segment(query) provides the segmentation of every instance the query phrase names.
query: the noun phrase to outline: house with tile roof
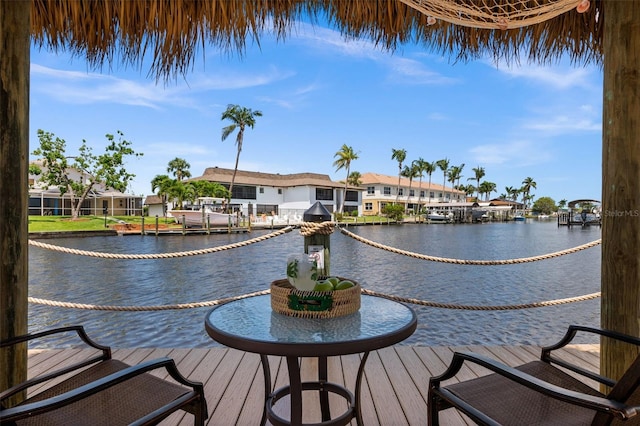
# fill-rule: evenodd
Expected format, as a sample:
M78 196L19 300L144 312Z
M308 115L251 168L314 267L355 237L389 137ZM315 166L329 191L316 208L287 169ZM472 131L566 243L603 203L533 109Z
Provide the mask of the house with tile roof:
M363 191L362 198L362 215L379 215L382 209L388 204L396 202L405 206L405 210L417 211L421 208L427 208L444 203L466 202L466 194L462 191L435 183L416 180L411 181L407 178L401 178L398 187L398 176L391 176L374 173L363 173L360 179Z

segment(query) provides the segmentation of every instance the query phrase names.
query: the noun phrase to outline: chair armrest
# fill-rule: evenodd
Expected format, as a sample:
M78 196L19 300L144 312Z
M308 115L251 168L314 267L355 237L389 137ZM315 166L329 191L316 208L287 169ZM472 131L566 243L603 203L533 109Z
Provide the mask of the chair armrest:
M485 367L493 372L542 394L572 404L603 412L610 413L623 419L627 419L636 415L640 410L640 406L629 406L617 401L569 390L549 383L516 369L503 364L483 355L463 352L455 352L451 363L445 373L430 379L429 388L441 393L445 390L440 388L440 382L455 377L463 365L465 361Z
M1 341L0 342L0 348L3 348L53 335L66 333L75 332L85 344L102 352L101 354L89 358L85 360L54 371L31 379L19 384L0 393L0 402L17 393L34 385L45 382L52 379L103 360L111 359L111 347L101 345L93 341L86 333L83 326L70 326L52 329L36 333L17 336Z
M571 342L579 331L607 337L623 342L635 345L640 347L640 338L614 331L605 329L574 325L570 325L567 332L563 338L556 344L542 348L541 356L541 360L549 363L553 363L568 369L581 375L597 381L607 386L612 387L616 384L616 381L608 377L603 376L570 363L552 355L552 351L562 348Z
M33 416L65 406L135 377L153 370L164 367L171 376L180 384L190 387L197 393L203 394L203 384L198 382L194 382L187 379L178 371L173 359L165 357L149 361L133 366L124 369L95 381L59 395L40 401L21 405L7 409L0 410L0 416L3 420L10 421L14 421Z

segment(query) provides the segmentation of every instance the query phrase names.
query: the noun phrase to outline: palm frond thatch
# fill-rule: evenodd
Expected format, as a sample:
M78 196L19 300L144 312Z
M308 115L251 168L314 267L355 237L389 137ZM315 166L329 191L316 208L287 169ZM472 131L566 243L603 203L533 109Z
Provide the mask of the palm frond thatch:
M263 32L275 33L280 38L286 37L300 19L313 22L321 16L346 37L365 37L385 49L393 50L406 42L414 42L458 60L466 61L487 54L497 59L518 61L523 54L531 62L548 63L566 55L576 64L602 63L602 34L604 0L594 0L586 13L581 14L572 10L540 23L518 28L499 30L456 25L440 19L431 26L428 15L410 5L412 0L120 0L32 0L32 36L37 46L53 50L67 50L86 59L91 66L111 65L116 59L130 65L140 66L146 54L153 58L149 73L157 77L168 77L186 73L193 64L198 49L211 45L230 53L242 54L248 40L258 43ZM482 7L510 4L524 9L559 0L450 0L458 4L477 4Z

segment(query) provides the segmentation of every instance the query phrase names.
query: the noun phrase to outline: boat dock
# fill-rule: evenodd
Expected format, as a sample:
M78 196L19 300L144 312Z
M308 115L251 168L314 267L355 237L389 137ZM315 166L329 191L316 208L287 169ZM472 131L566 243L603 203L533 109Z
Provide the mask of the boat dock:
M396 345L392 347L372 352L367 361L363 380L362 407L364 424L385 426L426 425L428 379L445 371L455 351L471 351L489 356L509 365L514 366L539 358L540 348L533 346L479 346L437 347ZM259 425L264 399L263 378L259 355L222 347L185 349L175 348L155 348L113 349L113 358L132 364L164 356L173 358L181 372L189 378L203 383L209 411L208 425ZM71 349L29 349L28 374L29 378L77 361L93 353L89 350ZM360 354L329 358L329 380L352 389L360 359ZM599 357L600 349L598 344L569 345L557 353L591 371L599 371ZM287 372L286 361L279 357L269 357L276 388L287 384ZM305 421L319 422L320 418L317 394L310 393L303 395L305 407ZM441 423L448 426L474 425L469 419L454 410L441 412ZM301 371L303 380L315 380L316 362L315 358L303 358ZM162 425L193 425L193 417L179 412L170 416ZM464 366L457 379L465 380L484 375L488 371L476 366ZM287 396L275 406L281 416L289 409ZM332 415L340 414L342 400L331 399Z

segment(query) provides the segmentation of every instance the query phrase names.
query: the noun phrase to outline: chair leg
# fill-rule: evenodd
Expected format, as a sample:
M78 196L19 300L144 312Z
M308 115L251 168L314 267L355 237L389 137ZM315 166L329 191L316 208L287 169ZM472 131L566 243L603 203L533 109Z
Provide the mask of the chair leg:
M428 395L428 426L439 426L438 396L431 390L433 389L430 385Z

